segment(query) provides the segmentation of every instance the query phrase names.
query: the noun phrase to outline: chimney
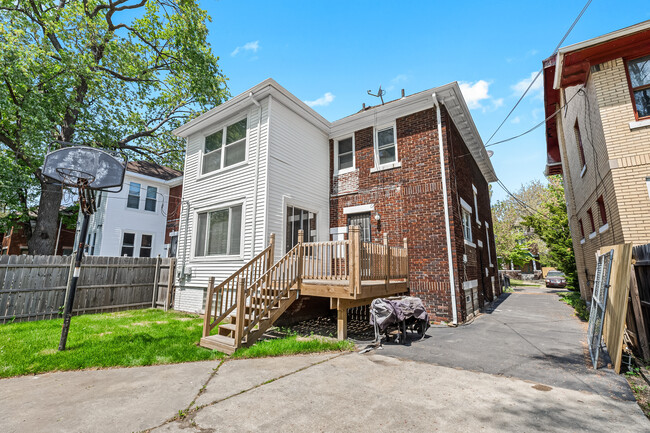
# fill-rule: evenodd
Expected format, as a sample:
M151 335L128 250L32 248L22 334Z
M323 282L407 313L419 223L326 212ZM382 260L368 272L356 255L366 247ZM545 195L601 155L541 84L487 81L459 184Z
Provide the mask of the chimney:
M405 96L405 90L403 89L401 89L401 97L404 98Z

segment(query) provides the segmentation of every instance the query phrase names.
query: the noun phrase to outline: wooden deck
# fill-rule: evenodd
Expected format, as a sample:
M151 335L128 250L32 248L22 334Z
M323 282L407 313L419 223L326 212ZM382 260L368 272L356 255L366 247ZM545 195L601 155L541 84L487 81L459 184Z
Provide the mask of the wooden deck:
M403 246L389 246L386 233L381 244L360 241L359 226L350 226L348 240L339 241L304 243L302 230L299 230L299 243L273 265L274 236L271 234L271 245L234 274L215 287L213 277L206 293L206 311L201 345L231 353L239 347L252 344L279 316L300 295L330 298L330 307L337 310L338 339L347 339L347 308L370 304L373 299L403 293L408 290L408 257L407 240L403 239ZM220 328L217 336L211 336L209 332L216 327ZM221 323L230 316L230 323Z

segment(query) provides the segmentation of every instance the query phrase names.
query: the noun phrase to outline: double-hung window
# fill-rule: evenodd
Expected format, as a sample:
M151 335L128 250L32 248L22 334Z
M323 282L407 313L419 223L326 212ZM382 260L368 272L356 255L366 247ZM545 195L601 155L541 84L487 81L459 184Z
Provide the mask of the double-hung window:
M244 119L229 125L218 131L205 137L204 153L203 157L202 174L212 172L235 164L244 161L246 157L246 142L247 120L245 117Z
M148 186L147 189L147 193L145 203L145 210L155 212L156 208L157 196L157 188L152 186Z
M242 204L225 208L204 212L198 214L196 250L195 251L196 256L229 255L240 255L242 215Z
M599 208L601 227L606 225L608 221L607 218L606 210L603 196L601 195L597 200L598 208Z
M133 257L134 253L135 243L135 233L123 233L123 236L121 252L121 256Z
M587 213L589 218L591 229L591 233L595 233L596 230L595 225L592 209L591 208L587 210Z
M574 125L574 133L579 152L580 161L583 172L582 172L584 175L584 170L586 166L586 162L583 143L579 126L577 119Z
M627 62L627 67L634 108L637 120L640 118L650 117L650 56L645 56Z
M349 137L337 141L337 172L352 170L354 167L354 144L353 137Z
M386 128L377 129L376 136L376 143L375 147L376 155L376 164L379 166L397 162L397 149L395 129L394 125Z
M139 257L151 257L152 241L152 235L146 234L142 234L141 238L141 242L139 254Z
M139 209L140 195L141 184L134 182L130 182L129 190L128 194L127 203L127 208Z
M462 223L463 233L464 237L467 242L472 242L472 232L471 223L472 225L471 217L471 213L463 207L462 212Z

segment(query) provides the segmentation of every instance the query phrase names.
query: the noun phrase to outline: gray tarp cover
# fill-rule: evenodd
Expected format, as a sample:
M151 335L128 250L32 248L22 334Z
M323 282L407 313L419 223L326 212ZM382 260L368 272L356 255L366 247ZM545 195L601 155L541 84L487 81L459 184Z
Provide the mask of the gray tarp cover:
M370 323L373 325L377 324L380 332L384 332L388 326L402 321L411 317L416 319L428 321L428 315L421 300L416 297L404 297L400 298L388 299L381 298L373 300L371 306Z

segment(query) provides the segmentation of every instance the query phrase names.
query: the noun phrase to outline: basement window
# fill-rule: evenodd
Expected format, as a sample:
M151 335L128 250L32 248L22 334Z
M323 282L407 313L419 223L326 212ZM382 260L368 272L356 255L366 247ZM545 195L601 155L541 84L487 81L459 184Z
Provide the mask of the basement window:
M650 117L650 55L636 59L627 62L627 68L630 88L636 119Z

